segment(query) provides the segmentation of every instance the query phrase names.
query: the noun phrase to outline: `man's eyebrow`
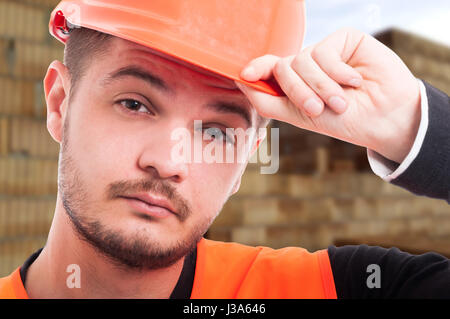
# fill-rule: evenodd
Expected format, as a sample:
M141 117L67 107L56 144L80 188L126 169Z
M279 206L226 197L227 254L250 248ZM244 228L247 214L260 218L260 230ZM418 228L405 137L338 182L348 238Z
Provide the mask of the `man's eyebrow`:
M252 121L250 113L248 109L233 102L217 101L215 101L215 102L207 104L208 108L220 113L233 113L238 115L242 117L245 121L247 125L247 127L252 127L253 124Z
M148 71L138 66L130 66L126 66L119 69L108 74L106 78L101 81L101 86L106 86L118 79L129 76L137 78L145 81L155 87L163 91L170 93L175 93L167 84L164 80Z

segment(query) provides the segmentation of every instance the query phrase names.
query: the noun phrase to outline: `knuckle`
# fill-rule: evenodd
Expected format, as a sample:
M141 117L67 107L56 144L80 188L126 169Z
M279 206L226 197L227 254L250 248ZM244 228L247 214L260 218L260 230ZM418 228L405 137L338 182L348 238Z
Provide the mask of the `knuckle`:
M310 53L308 52L301 52L293 59L292 64L291 64L293 68L298 69L302 69L306 62L309 57L310 59Z
M285 92L290 98L296 102L300 99L298 97L299 93L298 92L300 89L296 83L291 83L293 82L286 84L286 92Z
M328 84L324 82L326 81L316 81L314 84L315 89L316 91L321 93L322 94L327 91L329 91L329 85L326 85Z
M318 81L314 83L314 88L313 88L316 93L323 101L327 101L331 96L340 95L342 95L342 92L332 83L330 83L326 81Z
M282 75L286 67L286 63L284 59L279 59L275 64L273 72L274 72L275 77L278 77Z
M303 106L305 102L306 101L310 98L315 96L315 94L306 89L302 88L302 86L297 83L290 83L286 88L286 92L285 92L294 105L298 108L303 109Z
M336 96L345 96L345 94L343 94L343 92L333 85L325 85L319 90L318 88L318 94L325 103L327 103L331 97Z
M321 60L321 59L324 55L325 48L324 44L320 44L315 47L314 48L311 52L311 56L315 61Z

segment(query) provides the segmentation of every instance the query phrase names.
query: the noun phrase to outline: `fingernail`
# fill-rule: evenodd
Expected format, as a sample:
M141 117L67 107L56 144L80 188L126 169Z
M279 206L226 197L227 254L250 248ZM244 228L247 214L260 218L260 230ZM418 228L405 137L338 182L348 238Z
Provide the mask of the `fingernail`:
M328 104L328 105L336 111L340 113L344 112L346 108L346 103L341 97L337 96L333 96L329 99Z
M241 74L243 78L248 79L250 80L255 74L255 70L253 66L250 66L243 69L242 74Z
M357 78L354 78L352 79L348 82L350 86L359 87L361 84L361 79Z
M311 115L319 115L322 111L322 107L321 103L316 100L315 98L310 98L304 103L304 107L305 111Z

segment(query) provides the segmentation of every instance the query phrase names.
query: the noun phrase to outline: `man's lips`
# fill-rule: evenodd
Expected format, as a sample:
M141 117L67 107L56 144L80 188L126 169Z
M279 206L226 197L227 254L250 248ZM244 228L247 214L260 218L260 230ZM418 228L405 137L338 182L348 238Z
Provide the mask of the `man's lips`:
M130 200L132 200L134 205L150 214L155 213L158 215L162 215L158 213L163 213L161 209L166 211L169 213L176 215L176 211L175 210L169 201L163 198L154 196L146 193L138 193L140 194L135 194L123 196L120 197Z

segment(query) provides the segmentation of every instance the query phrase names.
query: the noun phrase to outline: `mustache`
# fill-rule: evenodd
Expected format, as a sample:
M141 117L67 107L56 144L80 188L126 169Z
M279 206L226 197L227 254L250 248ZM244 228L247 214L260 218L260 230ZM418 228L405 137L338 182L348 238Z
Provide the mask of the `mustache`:
M120 181L110 184L107 189L107 198L110 200L120 197L127 196L140 192L149 192L155 195L163 197L170 201L176 211L177 217L182 221L186 220L191 214L191 208L188 202L177 192L176 188L171 185L167 182L160 180L153 179L151 180L125 181Z

